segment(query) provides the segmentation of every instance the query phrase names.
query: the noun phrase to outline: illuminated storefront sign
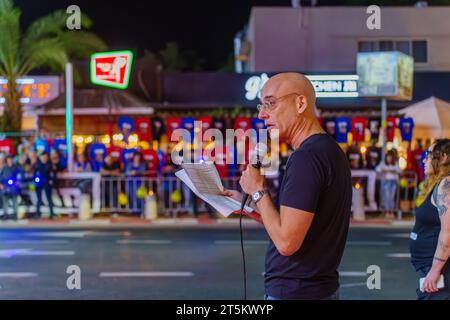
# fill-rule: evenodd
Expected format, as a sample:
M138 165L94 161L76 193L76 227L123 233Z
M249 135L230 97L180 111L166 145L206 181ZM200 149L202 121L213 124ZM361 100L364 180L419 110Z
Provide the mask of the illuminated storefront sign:
M25 106L35 106L42 105L50 101L59 96L60 92L60 78L57 76L28 76L19 78L16 81L18 89L21 93L20 102ZM4 78L0 78L0 105L5 104L5 98L4 96L8 88L8 81Z
M126 89L128 87L133 57L133 53L127 50L125 51L105 52L93 54L91 57L91 82L95 84L105 86L122 89Z
M306 77L310 80L315 89L317 98L339 98L358 97L358 75L307 75ZM260 98L260 91L263 86L269 77L265 72L259 76L253 76L247 79L245 86L245 98L250 101Z
M357 60L357 71L359 78L359 92L360 96L369 97L387 97L393 100L411 100L413 93L414 62L412 57L402 53L394 51L395 52L372 52L358 53Z

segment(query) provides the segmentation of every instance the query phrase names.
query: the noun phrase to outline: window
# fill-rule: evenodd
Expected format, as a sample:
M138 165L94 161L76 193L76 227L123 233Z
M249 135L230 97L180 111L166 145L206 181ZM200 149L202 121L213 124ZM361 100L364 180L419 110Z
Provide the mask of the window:
M379 44L379 51L392 51L394 50L394 46L393 41L380 41Z
M358 44L358 52L371 52L376 51L376 44L378 44L374 41L359 41Z
M427 41L419 40L421 41L412 41L412 55L416 63L425 63L428 61L427 56Z
M415 63L428 63L428 55L427 40L400 40L396 41L386 40L381 40L379 41L358 41L358 52L364 52L387 51L398 51L413 57Z
M395 45L396 49L395 47L396 50L408 55L410 55L410 41L396 41Z

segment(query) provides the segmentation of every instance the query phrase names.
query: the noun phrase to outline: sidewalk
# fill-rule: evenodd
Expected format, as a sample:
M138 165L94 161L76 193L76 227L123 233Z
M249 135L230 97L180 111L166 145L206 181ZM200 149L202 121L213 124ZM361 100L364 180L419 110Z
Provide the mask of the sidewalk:
M24 219L17 221L0 221L0 229L21 228L62 228L66 229L87 228L188 228L239 228L239 219L236 217L225 219L224 218L214 219L206 217L194 218L185 217L181 218L160 218L152 221L134 217L104 217L100 217L85 221L67 217L52 220L44 218L39 220ZM352 220L350 224L351 228L366 227L372 227L413 228L414 220L397 220L391 221L383 219L370 219L365 221L356 221ZM257 222L247 218L242 219L243 228L261 228L264 227Z

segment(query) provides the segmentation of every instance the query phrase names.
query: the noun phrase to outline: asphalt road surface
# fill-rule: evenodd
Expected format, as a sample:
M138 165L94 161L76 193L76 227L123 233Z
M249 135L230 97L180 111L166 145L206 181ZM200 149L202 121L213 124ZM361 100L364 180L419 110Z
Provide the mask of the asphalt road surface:
M73 230L54 229L16 229L0 230L0 299L239 299L243 297L242 263L238 228L214 228L104 229L88 229ZM340 267L341 299L415 299L416 276L409 261L408 248L409 228L378 227L374 228L351 228L344 257ZM267 242L267 236L264 229L245 229L245 248L248 277L248 299L262 299L264 293L263 284L264 259ZM367 286L367 267L374 264L380 268L380 289L369 290ZM73 287L80 283L81 289L68 289L67 283ZM81 275L78 279L78 266Z

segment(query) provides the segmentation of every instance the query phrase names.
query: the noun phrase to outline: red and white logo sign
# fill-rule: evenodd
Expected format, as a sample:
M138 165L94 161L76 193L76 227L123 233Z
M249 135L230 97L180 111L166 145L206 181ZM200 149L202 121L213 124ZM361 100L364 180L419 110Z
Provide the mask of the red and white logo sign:
M128 86L131 70L131 66L133 58L133 53L130 51L117 51L115 52L106 52L93 54L91 57L91 82L95 84L100 85L123 89L127 88Z

